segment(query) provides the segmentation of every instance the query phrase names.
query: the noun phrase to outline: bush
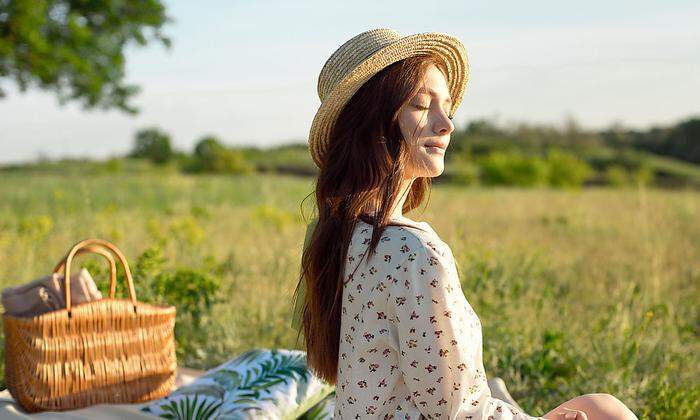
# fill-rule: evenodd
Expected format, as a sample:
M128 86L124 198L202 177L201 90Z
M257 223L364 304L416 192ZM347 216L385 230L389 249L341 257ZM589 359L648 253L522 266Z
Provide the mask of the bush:
M604 177L607 183L613 186L617 186L617 187L629 185L630 181L628 172L622 165L614 164L609 166L605 170Z
M205 262L202 268L183 268L165 269L167 260L163 254L162 245L156 245L145 250L137 259L132 271L138 301L161 305L172 305L176 307L175 339L178 364L188 366L201 366L201 359L210 339L211 315L213 305L223 301L219 291L221 282L215 268ZM106 298L109 294L109 282L108 267L102 261L88 260L82 264L93 276L99 289ZM120 265L118 265L117 295L127 296L125 277Z
M481 172L480 166L470 162L461 162L456 165L452 172L454 182L463 185L471 186L478 185Z
M632 174L632 178L636 184L643 185L647 185L651 183L654 178L654 172L650 165L645 160L644 164L640 165Z
M195 147L194 153L192 159L185 164L184 170L187 172L199 172L232 173L237 174L244 173L250 173L254 171L254 166L247 161L243 152L239 150L233 150L226 147L222 144L214 136L206 136L199 141Z
M109 159L105 162L102 170L107 173L117 173L122 172L124 168L124 164L123 159L114 157Z
M175 330L175 336L177 344L177 356L182 362L199 359L207 346L210 335L208 328L211 320L210 315L213 304L222 301L217 295L220 285L220 280L205 272L195 269L181 268L160 272L151 282L151 288L156 299L164 303L176 306L177 312Z
M469 149L455 153L451 162L449 174L451 180L455 183L468 186L477 185L480 183L481 169L474 161L474 157Z
M548 149L546 160L548 167L548 184L557 187L580 187L593 171L591 167L584 161L571 154L558 149Z
M494 185L503 185L534 186L546 184L547 180L548 168L546 163L542 158L535 156L526 156L514 151L497 151L492 153L481 159L482 177L485 184Z

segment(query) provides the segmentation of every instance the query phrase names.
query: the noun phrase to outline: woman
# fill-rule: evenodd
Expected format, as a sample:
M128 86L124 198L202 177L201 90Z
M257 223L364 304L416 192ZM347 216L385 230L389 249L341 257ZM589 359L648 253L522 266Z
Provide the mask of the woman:
M302 322L309 366L322 378L336 385L335 418L533 419L515 407L491 396L482 361L482 334L480 321L462 292L452 252L427 222L417 222L402 215L420 205L432 178L443 173L445 153L454 127L451 120L461 100L469 76L466 52L456 37L432 33L402 37L391 29L376 29L361 33L344 44L326 61L319 78L319 94L322 104L314 120L309 141L313 160L320 169L315 193L319 216L302 257L303 298ZM590 394L571 399L543 416L547 419L636 419L633 413L614 397L604 394Z

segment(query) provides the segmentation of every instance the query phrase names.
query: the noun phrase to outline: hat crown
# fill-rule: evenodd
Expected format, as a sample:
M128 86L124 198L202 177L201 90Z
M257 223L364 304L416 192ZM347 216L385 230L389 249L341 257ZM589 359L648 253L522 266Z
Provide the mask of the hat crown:
M397 31L389 28L378 28L363 32L353 37L340 46L327 60L322 69L319 76L317 89L320 100L323 102L337 84L364 61L377 51L398 40L402 37Z

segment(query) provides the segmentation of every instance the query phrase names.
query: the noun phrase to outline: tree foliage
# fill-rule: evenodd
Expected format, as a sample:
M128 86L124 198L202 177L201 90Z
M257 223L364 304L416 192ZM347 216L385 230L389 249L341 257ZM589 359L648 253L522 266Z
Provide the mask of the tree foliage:
M0 79L13 79L21 91L26 91L29 86L36 85L42 89L55 91L61 104L71 101L80 101L85 108L119 109L128 113L135 113L139 110L128 102L139 90L138 86L124 82L125 64L124 49L131 41L143 47L155 39L169 48L171 42L160 30L171 19L165 15L165 6L158 0L0 0ZM0 86L0 96L7 95Z
M208 135L200 139L197 143L194 149L193 158L185 168L186 172L203 172L226 173L236 174L245 173L251 173L255 168L247 161L242 150L234 150L225 146L214 136Z
M162 164L168 162L173 156L173 150L171 144L170 136L166 133L157 128L148 128L138 131L135 137L134 146L130 156L137 158L146 158L157 164Z
M630 147L676 158L700 165L700 117L694 116L683 120L671 126L656 126L644 131L636 130L628 130L621 127L613 127L601 133L604 140L609 144L620 147Z

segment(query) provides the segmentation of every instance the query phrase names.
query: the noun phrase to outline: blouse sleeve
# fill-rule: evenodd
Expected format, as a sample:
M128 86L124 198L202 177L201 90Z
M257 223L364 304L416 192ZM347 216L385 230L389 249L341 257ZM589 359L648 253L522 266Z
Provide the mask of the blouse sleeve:
M429 241L427 246L421 242L401 266L397 278L393 283L388 305L398 344L400 370L411 393L413 402L426 418L487 420L506 419L534 419L510 404L492 397L480 358L481 334L480 324L464 296L452 258L432 246Z

